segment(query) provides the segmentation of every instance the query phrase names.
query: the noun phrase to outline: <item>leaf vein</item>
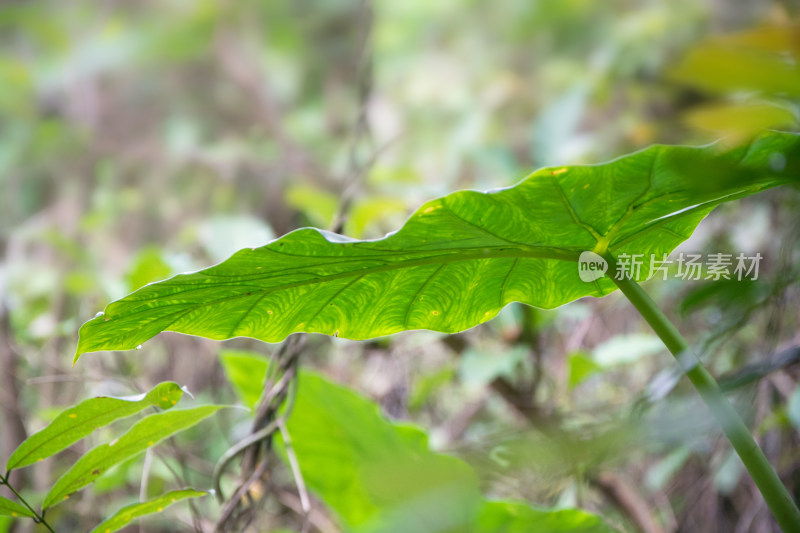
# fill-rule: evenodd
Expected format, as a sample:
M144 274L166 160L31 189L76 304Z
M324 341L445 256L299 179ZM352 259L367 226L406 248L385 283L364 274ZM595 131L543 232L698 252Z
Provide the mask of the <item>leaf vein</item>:
M415 293L413 297L409 302L404 318L404 329L408 329L408 323L410 316L412 310L416 302L418 297L431 281L448 263L442 263L432 272L418 289Z
M500 306L505 306L505 294L508 282L512 274L519 264L520 258L518 257L514 259L514 260L509 270L506 274L501 285L500 296L499 302Z
M574 222L580 226L589 233L596 241L600 241L602 237L596 229L590 225L586 223L578 216L566 195L561 185L556 178L552 178L551 181L555 187L564 206L570 215Z

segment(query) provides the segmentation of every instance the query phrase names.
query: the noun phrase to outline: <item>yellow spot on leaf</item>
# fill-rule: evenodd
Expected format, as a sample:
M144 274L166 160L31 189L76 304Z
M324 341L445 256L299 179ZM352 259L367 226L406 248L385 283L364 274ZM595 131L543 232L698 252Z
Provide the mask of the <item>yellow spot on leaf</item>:
M157 511L160 512L163 510L160 506L158 509L157 507Z
M559 169L551 171L551 175L557 175L565 173L569 169L565 168L560 168L562 169Z
M439 315L439 312L435 310L431 312L433 313L432 314L435 316Z
M167 397L162 397L162 401L166 402L168 399Z
M171 403L172 405L176 405L177 401L176 403L176 400L172 400Z
M267 310L267 314L272 315L273 313L273 311L271 310Z
M64 496L63 500L67 500L69 497L69 495L65 495L67 496Z
M423 211L426 215L427 214L431 212L434 211L435 207L432 206L427 208Z
M15 512L12 512L11 515L12 517L16 517L19 515Z
M588 183L584 185L583 189L588 189L590 187L590 183L589 185Z
M73 413L74 414L68 414L69 418L73 419L77 418L77 415Z
M153 446L154 444L154 442L153 441L149 441L148 444L148 446Z

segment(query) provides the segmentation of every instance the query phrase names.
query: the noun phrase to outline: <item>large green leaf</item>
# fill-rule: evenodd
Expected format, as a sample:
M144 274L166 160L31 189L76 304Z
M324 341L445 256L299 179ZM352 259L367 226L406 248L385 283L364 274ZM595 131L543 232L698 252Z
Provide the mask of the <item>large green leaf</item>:
M224 370L238 397L249 409L253 410L264 391L264 381L269 365L269 360L264 356L258 353L238 350L221 350L219 356Z
M478 478L467 464L459 459L429 451L426 435L416 428L393 424L383 418L375 404L340 386L336 385L313 373L302 371L299 377L298 396L287 425L305 482L338 516L347 532L390 532L440 533L456 531L492 532L499 531L541 531L548 533L563 532L604 533L613 531L596 516L576 510L553 511L534 510L522 505L488 502L480 495Z
M111 517L94 528L91 533L112 533L121 529L134 520L143 516L160 512L175 503L183 499L201 497L207 495L207 492L190 489L172 491L150 501L130 505L121 509Z
M21 517L34 517L34 514L27 508L20 504L6 498L0 496L0 516Z
M152 284L108 305L104 314L82 325L76 357L90 351L132 349L165 329L219 340L244 335L275 343L294 332L315 332L361 340L416 328L455 333L491 319L508 303L515 301L550 309L584 296L603 296L616 288L607 276L586 284L579 278L576 264L581 252L663 254L673 250L717 204L797 179L800 168L800 139L794 134L771 132L757 138L750 145L727 150L718 145L701 147L655 146L602 165L540 169L515 187L489 192L460 191L422 205L399 231L376 241L356 241L315 229L300 229L260 248L244 249L217 266Z
M142 419L135 424L122 436L108 443L97 446L83 456L63 475L58 479L43 503L43 510L64 500L71 494L91 483L111 467L139 454L164 439L196 424L222 408L222 406L209 405L190 409L177 410L151 415Z
M313 373L302 371L299 377L297 398L287 425L305 482L338 514L348 531L415 531L420 533L446 530L472 522L471 511L477 508L481 501L476 477L466 465L454 458L430 453L425 435L415 428L395 426L384 419L375 404Z
M96 429L104 426L116 420L133 415L150 406L156 405L164 409L169 409L179 401L182 395L182 391L179 385L173 382L165 382L156 386L148 393L125 398L105 397L91 398L63 411L46 427L23 441L10 457L7 464L7 470L24 467L60 452L91 433Z

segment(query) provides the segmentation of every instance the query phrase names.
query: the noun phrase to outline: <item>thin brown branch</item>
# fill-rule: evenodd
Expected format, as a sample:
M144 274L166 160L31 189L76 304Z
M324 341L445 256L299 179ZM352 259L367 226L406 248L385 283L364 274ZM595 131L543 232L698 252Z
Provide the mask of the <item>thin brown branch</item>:
M622 478L609 472L604 472L592 480L601 490L631 521L636 527L644 533L664 533L664 529L654 521L649 504Z

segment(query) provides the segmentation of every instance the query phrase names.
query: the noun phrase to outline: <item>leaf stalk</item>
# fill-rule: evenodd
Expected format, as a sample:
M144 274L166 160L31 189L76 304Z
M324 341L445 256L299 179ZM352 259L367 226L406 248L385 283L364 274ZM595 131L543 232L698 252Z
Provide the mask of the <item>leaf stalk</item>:
M36 511L14 487L9 483L10 471L8 471L5 476L0 475L0 486L5 485L25 507L32 512L34 516L33 518L34 522L43 524L51 533L55 533L53 529L45 519L43 511L41 514Z
M800 531L800 511L744 422L723 393L717 382L704 366L677 329L637 282L624 274L620 276L612 276L614 282L661 339L682 367L685 373L717 421L751 476L776 520L783 531ZM609 263L609 272L614 273L618 271L616 262L611 254L606 254L605 258Z

